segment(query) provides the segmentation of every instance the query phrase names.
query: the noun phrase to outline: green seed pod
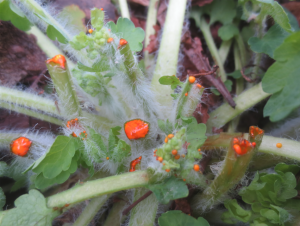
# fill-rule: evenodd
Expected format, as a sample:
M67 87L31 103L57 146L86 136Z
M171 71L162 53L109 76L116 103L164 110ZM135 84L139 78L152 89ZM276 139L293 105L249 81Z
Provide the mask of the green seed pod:
M104 45L106 42L104 38L101 38L99 42L100 45Z
M165 144L164 147L164 151L168 153L169 152L173 149L172 148L170 144Z
M104 33L103 37L106 39L108 39L110 37L108 33Z
M95 50L91 51L89 54L88 52L88 57L93 60L94 59L98 56L98 52Z
M163 157L164 160L168 160L172 158L171 157L169 154L165 154Z
M95 35L96 38L99 39L103 37L101 31L100 32L96 32Z

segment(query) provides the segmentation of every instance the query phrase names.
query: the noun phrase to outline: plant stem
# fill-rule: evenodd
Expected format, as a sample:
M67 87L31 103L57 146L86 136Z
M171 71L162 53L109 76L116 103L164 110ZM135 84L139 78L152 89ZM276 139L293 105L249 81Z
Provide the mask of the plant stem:
M150 0L148 8L147 19L147 21L145 33L145 47L147 47L150 43L150 36L155 34L155 30L152 26L156 25L157 19L157 11L159 0ZM146 69L148 69L154 62L154 56L149 53L147 49L144 53L144 60Z
M7 109L12 110L19 113L33 117L41 120L45 121L61 126L64 124L63 120L62 120L58 118L47 115L27 108L16 105L4 102L0 102L0 107Z
M159 82L159 78L166 75L175 75L177 70L177 66L181 37L182 30L186 7L187 0L170 0L169 3L162 38L160 45L157 61L151 84L151 87L155 94L156 99L163 107L164 105L166 109L163 113L166 118L169 118L170 116L168 108L171 108L173 101L170 95L173 92L170 86L162 85Z
M218 51L218 54L222 63L223 66L225 62L229 53L232 43L232 39L229 40L225 41L222 41L221 45Z
M271 95L272 94L265 93L262 89L261 83L258 84L240 94L238 97L234 98L234 99L236 106L234 110L229 104L225 103L212 112L210 113L210 117L207 122L206 127L207 125L207 133L211 133L213 128L219 128L221 127L234 118L254 105Z
M255 152L258 148L260 142L257 143L256 147L249 150L247 154L238 156L235 152L233 148L233 142L231 138L229 142L230 142L227 154L225 158L224 164L222 169L220 173L216 177L210 185L209 187L204 190L202 194L199 194L194 197L191 206L194 207L194 211L204 211L210 209L220 201L232 187L238 183L242 179Z
M176 118L177 118L181 116L188 117L192 116L192 115L196 108L199 101L204 90L204 88L198 88L197 86L190 83L187 77L186 82L185 82L178 100L176 111ZM186 96L185 94L187 93L188 95Z
M92 199L82 212L73 225L74 226L88 226L89 224L101 208L111 195L105 195L95 198Z
M67 203L71 204L80 202L88 199L107 194L110 194L119 191L138 187L142 187L147 185L149 180L148 175L146 171L135 171L137 172L124 173L124 174L108 177L101 179L86 182L83 184L63 192L57 194L47 198L47 205L49 208L56 207L61 207Z
M16 105L23 106L30 109L35 110L43 111L44 112L51 115L59 115L56 107L53 100L52 100L45 98L29 93L1 86L0 89L0 101L7 102Z
M68 67L67 63L65 63L65 69L62 68L52 63L47 63L47 67L53 83L58 94L60 100L63 107L62 109L67 117L67 118L71 117L74 118L78 116L81 116L81 110L78 99L77 100L77 95L73 87L74 87Z
M220 57L216 46L210 31L210 27L208 23L206 22L204 18L195 17L196 23L200 28L203 34L208 47L213 58L215 63L219 66L219 70L218 71L222 81L225 82L227 78L226 73L224 68L223 63Z
M36 14L44 17L55 26L64 37L69 41L72 39L72 35L67 32L54 18L39 5L36 1L32 0L23 0L21 1L17 0L13 0L16 2L20 4L20 3L25 5L26 8L28 8L28 13L29 11L32 15ZM42 21L40 20L42 19L38 18L39 23ZM30 18L33 16L29 17ZM44 22L46 23L45 20ZM36 22L35 20L34 22Z
M125 18L126 18L130 19L130 15L128 6L127 1L128 0L119 0L119 5L121 12L122 17Z
M49 58L51 58L54 56L59 54L63 54L63 53L48 37L35 26L32 26L30 30L26 32L29 34L33 34L37 39L37 43L38 45ZM74 63L69 59L66 57L68 64L71 69L75 67Z
M141 225L146 226L153 226L154 224L156 214L158 206L158 202L154 194L152 192L147 198L137 204L131 211L130 217L129 226L137 226ZM134 201L136 201L141 198L145 195L149 193L148 189L142 188L138 189L135 189L134 197Z
M275 155L300 161L300 142L294 141L289 139L283 138L274 137L265 135L259 148L258 151L263 153ZM203 149L208 150L213 150L216 148L224 148L229 147L230 143L230 139L233 137L242 137L247 138L249 134L245 133L246 134L238 133L222 133L218 135L209 136L208 138L202 147ZM281 142L282 146L283 147L277 149L276 144Z
M125 200L127 199L125 195L121 195L123 196L120 196L120 200L116 202L110 210L108 215L103 226L120 226L125 219L127 217L122 214L122 213L127 204Z

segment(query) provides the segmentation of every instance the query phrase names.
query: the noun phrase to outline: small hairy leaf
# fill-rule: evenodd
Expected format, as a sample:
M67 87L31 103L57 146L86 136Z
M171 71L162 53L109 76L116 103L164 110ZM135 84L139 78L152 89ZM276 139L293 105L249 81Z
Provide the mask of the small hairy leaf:
M66 20L67 18L68 22L67 21L69 27L70 25L74 31L75 30L77 32L83 31L84 32L86 31L86 27L84 21L85 17L85 13L78 7L78 5L73 4L71 5L65 6L62 11L61 11L57 17L58 17L58 19Z
M79 34L73 37L72 41L70 41L70 45L76 50L80 50L84 48L88 45L88 39L87 35L83 32L80 32ZM79 61L78 63L78 68L83 70L85 69L80 68L80 64L81 65L85 67L87 66L82 65ZM89 68L88 66L87 68ZM86 71L88 71L87 69Z
M234 37L234 36L239 34L239 30L238 30L237 26L231 23L229 24L227 24L223 26L218 30L218 34L221 38L221 39L226 41L229 40Z
M103 26L104 22L104 13L101 9L93 8L91 11L91 22L92 26L96 29L94 30L100 31Z
M181 86L184 84L175 76L162 76L159 80L160 84L165 85L171 85L171 88L174 90L177 86Z
M195 156L193 153L198 150L197 149L201 147L205 141L207 137L205 136L206 130L206 125L202 123L198 124L196 120L194 119L193 118L193 122L189 124L188 123L186 135L187 137L187 141L189 144L188 149L188 153L187 157L190 158L194 158ZM198 152L197 151L197 156L201 157Z
M22 12L13 5L13 3L8 0L3 0L5 1L0 2L0 20L7 21L11 21L12 24L16 27L21 30L26 31L30 29L32 25L30 22Z
M43 196L39 191L35 190L30 190L29 193L21 196L15 200L15 204L16 208L9 210L4 216L2 221L1 226L17 226L15 225L22 226L51 226L54 218L59 215L59 211L54 211L47 207L45 198Z
M248 41L248 43L253 51L259 53L263 53L268 54L272 59L274 56L274 52L283 42L285 38L289 36L289 33L285 31L276 24L271 27L263 37L264 38L260 39L257 37L251 37Z
M266 104L263 112L265 117L270 116L270 121L278 121L284 118L289 115L292 111L300 106L300 89L298 88L298 84L300 81L299 72L300 74L300 68L299 64L300 56L300 32L296 32L285 39L283 43L275 50L274 54L274 58L276 61L267 71L265 75L262 80L262 87L265 92L273 94Z
M135 27L132 21L131 21L127 18L122 18L120 17L117 22L117 24L115 24L111 21L107 23L107 25L111 30L111 32L128 41L131 50L136 52L141 51L143 47L142 43L145 37L145 33L143 29L139 27Z
M173 126L171 122L170 123L168 119L165 121L164 121L160 119L158 119L158 125L161 130L167 135L172 133L173 131Z
M194 218L186 214L185 214L178 210L173 210L175 211L169 211L161 215L158 220L159 226L209 226L209 224L204 218L200 217L197 219Z
M50 20L45 17L45 15L41 14L34 14L46 22L48 25L46 32L48 37L52 40L56 41L57 40L61 43L66 44L68 43L68 39L65 35L64 37L64 32L62 32L60 28L53 24Z
M48 179L51 179L59 175L62 171L66 171L70 168L72 160L75 154L75 147L74 138L70 137L62 136L61 135L56 138L54 142L48 151L31 166L25 171L32 169L32 171L38 174L43 172L43 176Z
M91 66L93 67L90 67L86 66L79 62L78 63L78 68L84 71L91 72L103 72L109 70L109 65L104 61L106 60L102 58L102 59L96 62Z
M162 183L158 184L150 185L148 187L155 195L159 202L163 204L166 204L171 200L182 198L188 196L189 191L185 182L180 179L173 177L171 177L167 179Z

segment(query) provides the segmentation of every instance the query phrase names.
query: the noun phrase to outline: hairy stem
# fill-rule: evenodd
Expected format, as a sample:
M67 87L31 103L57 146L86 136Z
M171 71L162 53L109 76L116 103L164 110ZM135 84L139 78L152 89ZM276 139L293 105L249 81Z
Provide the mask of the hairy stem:
M6 109L15 111L15 112L30 116L41 120L55 124L61 126L64 124L63 120L46 114L44 114L40 112L29 109L28 108L4 102L0 102L0 107Z
M72 35L67 32L54 18L39 5L36 1L32 0L24 0L20 1L18 0L14 0L12 1L19 3L17 4L21 4L25 5L25 6L31 14L35 14L41 16L45 18L54 25L65 38L69 41L72 39ZM41 20L39 17L38 21L41 22ZM45 20L44 22L46 23ZM31 18L30 16L29 18ZM35 20L34 22L36 22Z
M32 26L30 30L26 32L29 34L33 34L37 39L37 43L38 45L49 58L59 54L63 54L63 53L48 37L35 26ZM71 69L75 67L74 63L69 59L66 57L68 64Z
M128 6L127 1L128 0L119 0L119 5L121 12L122 17L125 18L126 18L130 19L130 15Z
M62 68L56 64L51 63L47 63L47 67L52 80L59 97L60 100L63 107L64 112L67 117L71 116L72 118L77 117L82 115L81 113L81 109L79 103L76 92L75 92L73 83L71 79L70 71L69 71L67 63L65 63L65 69Z
M155 93L155 97L159 103L167 108L172 106L173 101L171 96L172 90L170 86L162 85L159 82L159 78L166 75L175 75L177 70L177 66L179 50L180 46L181 36L186 7L187 0L170 0L169 2L167 14L163 32L162 40L161 41L159 51L156 65L151 84L151 88ZM164 116L169 119L169 111L165 109Z
M121 197L115 197L121 199L116 201L116 202L110 210L108 215L103 226L119 226L122 224L126 217L122 213L127 204L128 203L124 200L127 200L127 197L124 195L119 196Z
M196 108L199 101L204 90L204 88L199 88L195 85L191 84L187 79L183 87L177 104L176 115L177 118L181 116L188 117L192 116L192 115Z
M95 198L92 199L82 212L73 225L74 226L88 226L89 224L96 215L100 209L108 199L111 196L109 195L105 195Z
M295 141L288 139L275 137L264 135L262 142L258 150L260 152L274 155L292 159L299 161L300 161L300 152L297 150L300 150L300 142ZM238 133L222 133L218 135L209 136L208 138L202 147L203 149L208 150L213 150L216 148L224 148L229 147L230 143L230 139L234 137L242 137L247 138L249 134L245 133L246 134ZM283 147L277 149L276 144L281 142L282 146Z
M147 21L145 33L145 47L147 47L150 43L150 36L155 34L155 30L152 26L156 25L157 19L157 11L159 0L150 0L149 7L148 5ZM144 53L144 56L145 66L147 70L154 62L154 56L149 53L147 49Z
M225 103L212 112L210 113L210 117L206 124L207 126L207 132L210 133L212 132L213 128L219 128L226 124L228 122L233 119L240 114L261 101L271 95L271 94L266 93L262 90L262 86L261 83L258 84L240 94L238 97L234 98L236 105L235 109L232 108L229 104Z
M144 196L149 194L146 199L145 199L137 204L131 211L130 217L129 226L137 226L141 225L146 226L153 226L154 224L156 214L158 206L158 202L154 194L149 192L147 189L141 188L139 189L135 189L134 196L134 201L136 201Z
M40 96L25 92L1 86L0 91L0 101L10 103L16 105L25 107L30 109L44 112L50 115L59 115L59 114L53 100L41 97Z
M90 181L84 183L66 191L62 192L47 198L47 205L49 208L56 207L61 207L67 203L71 204L80 202L88 199L107 194L110 194L119 191L138 187L142 187L147 185L149 180L148 175L146 171L135 171L137 172L124 173L124 174L108 177L101 179Z
M198 194L194 197L191 205L196 213L210 209L219 202L226 195L228 191L242 179L255 152L258 148L260 144L261 136L255 148L250 149L247 154L238 156L235 152L233 148L233 142L231 138L227 154L225 158L223 167L221 171L212 182L209 187L204 190L202 194ZM251 143L253 142L251 137L249 135Z

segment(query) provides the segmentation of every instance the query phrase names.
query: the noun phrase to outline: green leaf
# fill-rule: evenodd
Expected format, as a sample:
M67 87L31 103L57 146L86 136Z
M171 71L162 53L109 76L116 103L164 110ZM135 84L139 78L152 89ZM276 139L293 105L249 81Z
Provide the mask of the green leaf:
M207 138L205 135L206 131L206 125L202 123L198 124L195 118L192 123L188 124L186 133L187 139L188 144L189 142L187 157L191 159L195 158L195 151L197 151L197 156L201 157L198 152L197 149L201 147Z
M300 167L297 165L293 165L295 164L288 165L284 163L280 163L276 165L274 170L279 174L283 175L285 173L290 172L294 174L296 176L300 170Z
M292 111L300 106L300 89L298 88L298 84L300 81L299 72L300 74L300 68L299 64L300 56L300 32L296 32L285 39L283 43L275 50L274 54L274 58L276 61L267 71L265 75L262 80L262 87L265 92L273 94L266 104L263 112L265 117L270 116L270 121L278 121L284 118L292 112Z
M0 177L7 175L6 174L6 170L7 172L8 167L6 163L7 162L2 162L1 160L0 165Z
M111 155L113 160L118 162L122 162L123 160L131 155L131 149L130 145L129 145L123 140L119 140L117 145L114 149L112 154Z
M221 39L225 41L229 40L234 37L234 36L239 34L239 30L238 30L237 26L231 23L225 25L220 28L219 27L218 34L220 38L221 36Z
M50 21L45 15L39 14L34 14L46 22L48 25L46 32L48 37L52 40L56 41L57 39L60 43L67 44L68 42L68 37L65 36L63 31Z
M225 222L231 222L233 221L229 218L234 218L238 220L239 221L246 222L244 223L249 222L250 219L252 215L252 211L248 210L245 210L238 204L236 199L231 199L233 200L226 200L224 203L224 204L227 210L228 209L230 214L229 215L226 211L222 216L222 220Z
M0 188L0 211L2 211L4 206L6 202L6 198L4 193L1 187Z
M288 17L290 25L291 25L293 31L298 31L299 29L299 25L297 20L295 16L288 10L284 7L283 8Z
M202 14L207 14L211 17L210 18L209 24L211 25L217 21L222 23L223 25L231 23L234 18L235 18L236 14L236 5L235 1L231 0L221 1L223 0L215 0L210 4L203 6L205 7L200 8L202 12Z
M160 119L158 119L158 125L161 130L167 135L172 133L173 131L173 126L171 122L170 123L168 119L165 121L164 121Z
M260 39L257 37L251 37L248 42L248 43L253 51L257 53L263 53L268 54L272 59L274 56L274 52L283 42L285 38L289 36L289 33L283 30L276 24L271 27L263 37L264 38Z
M241 71L239 70L237 70L233 72L228 74L228 76L230 76L234 78L234 79L238 79L238 78L242 77Z
M171 88L174 90L177 86L181 86L184 84L175 76L162 76L159 80L160 84L165 85L171 85Z
M71 165L72 159L74 157L75 153L75 149L74 138L70 137L63 136L59 135L61 136L57 136L54 142L48 151L32 165L29 169L32 169L32 171L38 174L43 172L43 176L48 179L51 179L57 176L63 171L65 171L69 169Z
M91 11L91 22L92 26L96 29L94 30L100 31L103 26L104 22L104 11L101 10L96 8L93 8Z
M267 0L269 1L261 0L257 0L257 2L261 4L261 9L259 14L257 18L258 21L262 21L264 17L265 17L268 15L272 16L276 23L280 25L283 29L289 32L293 31L293 30L289 22L289 19L287 14L283 8L281 7L279 3L273 0Z
M225 86L228 91L231 92L232 88L232 84L233 84L231 80L226 80L224 83ZM219 95L220 95L219 91L216 89L211 89L211 92L218 96Z
M13 3L8 0L3 0L5 1L0 2L0 20L5 21L11 21L12 24L16 27L21 30L26 31L30 29L32 25L30 22L22 12L15 7Z
M178 210L173 210L175 211L169 211L161 215L158 220L159 226L209 226L209 224L204 218L200 217L197 219L194 218L186 214L185 214Z
M84 33L86 32L80 32L79 34L73 37L72 41L70 41L70 45L76 50L80 50L86 47L87 45L88 47L88 38L86 34ZM79 62L78 63L78 68L83 70L85 70L79 67L82 66L83 67L90 68L83 65ZM84 71L88 71L90 70L86 70Z
M78 5L73 4L71 5L65 6L61 12L57 15L58 19L62 20L66 20L67 18L67 22L68 26L71 26L73 30L74 30L77 32L81 32L81 31L85 32L86 31L85 20L85 14L78 6Z
M54 211L48 207L47 209L46 201L42 194L36 190L30 190L29 193L21 196L15 200L15 204L16 208L12 209L5 214L2 221L1 226L17 226L15 225L22 226L51 226L54 218L59 215L59 211Z
M163 204L167 204L170 200L173 200L185 197L189 196L188 195L189 191L186 184L183 180L173 177L169 177L171 178L166 179L163 183L150 185L148 187L155 195L159 202Z
M107 25L111 30L111 32L128 41L131 50L137 52L141 51L143 47L142 43L145 37L145 33L143 29L139 27L136 28L132 22L127 18L122 18L120 17L117 22L117 24L115 24L111 21L107 23Z

